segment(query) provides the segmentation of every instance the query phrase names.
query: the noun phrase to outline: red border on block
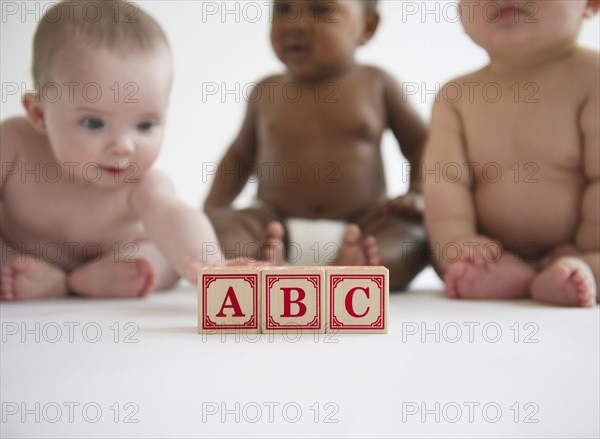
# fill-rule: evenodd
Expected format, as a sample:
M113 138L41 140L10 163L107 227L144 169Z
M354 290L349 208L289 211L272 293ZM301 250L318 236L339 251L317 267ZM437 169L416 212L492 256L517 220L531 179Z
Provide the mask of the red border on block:
M202 325L202 329L212 330L243 329L259 329L258 308L258 297L259 293L258 288L258 279L259 273L253 273L251 274L202 274L202 308L203 314ZM253 292L253 302L254 312L250 318L246 322L239 324L219 324L212 321L208 315L207 310L207 291L210 284L219 279L241 279L250 284Z
M273 275L265 274L265 310L266 321L265 330L279 330L296 329L317 330L322 328L321 309L321 299L322 295L321 288L321 274L308 274L304 275L298 274L281 274ZM273 284L281 279L303 279L309 281L315 286L317 303L316 310L316 316L312 321L304 325L282 325L273 320L270 311L270 294Z
M330 329L341 330L347 329L366 330L384 330L385 314L385 276L381 274L368 275L368 274L361 275L355 274L331 274L329 277L329 298L330 302L329 311L330 322L329 325ZM346 325L338 320L335 315L335 303L334 298L337 285L345 279L360 279L372 281L379 286L380 296L380 311L379 316L371 325Z

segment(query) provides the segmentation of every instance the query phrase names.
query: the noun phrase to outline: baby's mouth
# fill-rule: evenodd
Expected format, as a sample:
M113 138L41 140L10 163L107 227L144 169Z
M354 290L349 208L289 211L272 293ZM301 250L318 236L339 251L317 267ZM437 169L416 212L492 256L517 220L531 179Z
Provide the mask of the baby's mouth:
M121 175L128 170L127 169L126 167L124 168L113 166L101 166L103 165L99 166L100 170L104 173L115 176L117 175Z
M492 21L497 22L516 22L520 21L521 17L526 15L526 11L523 9L515 5L510 5L512 6L502 7L497 9L495 13L491 16Z
M310 54L310 47L308 44L298 43L293 43L284 45L284 50L285 58L290 61L298 61L306 59Z

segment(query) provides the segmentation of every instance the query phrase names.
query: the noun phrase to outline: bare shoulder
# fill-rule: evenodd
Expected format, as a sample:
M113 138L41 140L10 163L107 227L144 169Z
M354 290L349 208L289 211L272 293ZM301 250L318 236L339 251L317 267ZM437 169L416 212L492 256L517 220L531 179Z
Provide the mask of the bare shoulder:
M585 69L585 71L591 78L595 78L597 84L598 75L600 72L600 53L597 51L589 48L579 47L576 51L572 58L572 62L578 67Z
M436 97L434 105L434 111L441 111L448 111L460 114L461 108L464 104L472 103L473 89L479 87L484 83L488 81L488 66L481 69L462 75L451 80L442 85Z
M356 69L358 80L363 84L365 80L372 85L379 85L386 88L391 87L398 89L400 86L400 81L387 71L379 67L371 65L358 65Z
M2 161L8 161L15 160L19 157L24 158L36 153L34 152L43 149L38 147L42 144L47 143L46 138L35 131L29 122L25 117L14 117L3 121L0 125L0 150L2 153Z
M268 76L267 77L260 80L256 85L256 87L263 88L267 88L272 87L275 85L281 84L285 82L287 80L285 75L281 73L276 74Z
M580 48L579 52L580 52L581 71L586 75L586 81L591 87L597 93L600 88L600 53L594 50L585 48Z
M136 214L141 215L142 212L147 212L159 208L164 204L163 200L175 197L175 190L171 179L162 171L151 168L145 172L143 176L131 183L131 187L129 190L128 203Z
M167 193L174 194L174 186L172 181L166 173L157 169L151 168L144 173L144 175L132 182L131 195L135 197L150 197L156 194Z

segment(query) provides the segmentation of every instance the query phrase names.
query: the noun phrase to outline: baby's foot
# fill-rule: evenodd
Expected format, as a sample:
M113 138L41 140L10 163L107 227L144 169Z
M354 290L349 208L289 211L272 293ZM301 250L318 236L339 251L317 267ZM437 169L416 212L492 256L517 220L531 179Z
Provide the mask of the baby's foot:
M531 295L533 299L540 301L559 305L585 307L590 307L596 305L596 288L597 288L591 268L583 261L574 257L562 257L554 262L545 270L536 277L531 287Z
M270 265L282 265L284 260L284 245L283 240L285 231L283 225L276 221L274 221L268 224L267 235L262 251L262 256L261 261L267 262Z
M87 264L76 270L69 277L69 286L72 291L82 295L96 297L122 297L126 298L145 297L153 289L155 277L153 267L145 260L138 260L130 262L114 262L109 257Z
M65 296L68 292L66 284L66 274L59 268L49 263L31 258L24 258L19 257L13 261L12 265L3 267L0 288L0 298L3 300L25 300L38 299L52 297Z
M368 236L363 239L361 232L358 226L354 224L349 224L345 230L342 244L333 265L348 266L357 266L380 265L380 260L377 244L374 237Z
M471 262L461 261L450 265L444 278L447 296L451 298L472 299L510 299L526 297L529 292L529 288L535 276L535 272L524 264L510 261L501 261L496 263L481 265L476 265Z

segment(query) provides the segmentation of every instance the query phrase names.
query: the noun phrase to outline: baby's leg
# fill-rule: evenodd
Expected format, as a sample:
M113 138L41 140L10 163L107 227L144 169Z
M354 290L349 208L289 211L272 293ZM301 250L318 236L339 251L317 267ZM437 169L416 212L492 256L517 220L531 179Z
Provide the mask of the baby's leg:
M140 259L148 262L152 268L152 272L154 273L154 282L152 290L165 290L172 286L179 280L179 276L173 267L169 263L153 242L147 241L143 241L138 244L138 249L135 255L135 259Z
M449 298L472 299L515 299L529 296L530 287L536 275L535 270L519 260L513 253L504 251L499 261L477 264L471 261L463 260L451 264L446 272L444 277L446 292Z
M120 297L127 298L144 297L155 288L157 277L152 265L148 260L138 259L135 255L120 261L115 259L114 255L110 254L78 267L70 273L67 280L69 290L83 296L113 298ZM160 266L158 271L163 270L160 274L164 274L167 270Z
M0 279L0 300L28 300L64 296L68 293L65 272L57 266L42 260L32 255L24 255L20 253L12 246L4 241L0 235L1 258Z
M381 261L379 257L379 252L376 239L372 236L368 236L364 237L358 225L354 224L348 224L345 229L340 248L332 265L345 266L357 266L380 265Z
M572 256L560 257L552 263L535 278L531 288L531 296L536 300L557 305L587 307L593 306L599 301L598 291L600 268L600 253L596 252Z
M386 266L390 271L390 289L396 291L405 288L408 284L426 265L428 260L426 238L424 226L418 222L402 218L394 214L378 214L358 223L365 234L373 237L377 245L380 264Z
M285 231L281 222L282 218L264 209L252 208L241 210L235 210L227 208L218 210L209 216L220 242L221 250L227 260L239 261L245 259L259 260L278 265L283 263L285 247L283 242Z

